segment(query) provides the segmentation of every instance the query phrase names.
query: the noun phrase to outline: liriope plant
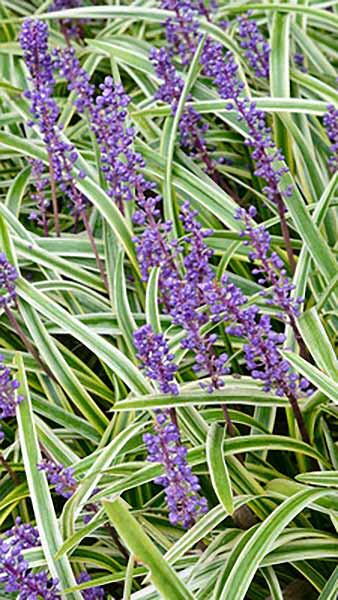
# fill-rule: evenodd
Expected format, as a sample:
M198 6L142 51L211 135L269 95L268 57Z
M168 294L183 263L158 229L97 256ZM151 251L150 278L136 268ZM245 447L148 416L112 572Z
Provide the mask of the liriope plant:
M337 590L337 469L336 442L337 366L335 354L337 284L335 210L337 192L338 130L337 57L333 40L337 16L335 6L303 7L292 4L230 4L220 1L164 0L102 4L72 0L19 5L8 0L1 10L1 148L2 154L0 220L0 596L24 599L229 599L334 598Z

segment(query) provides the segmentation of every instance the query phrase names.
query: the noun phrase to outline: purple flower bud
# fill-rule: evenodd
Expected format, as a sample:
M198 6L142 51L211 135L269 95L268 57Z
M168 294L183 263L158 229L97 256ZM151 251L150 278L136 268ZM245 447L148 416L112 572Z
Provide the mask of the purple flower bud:
M169 510L169 519L172 524L188 528L195 522L197 518L207 512L207 500L199 495L200 487L197 477L192 472L186 460L187 449L181 445L179 432L176 426L170 420L169 411L156 411L155 435L146 434L142 437L148 449L148 461L153 462L158 462L163 465L165 474L155 479L155 483L164 487L167 505Z

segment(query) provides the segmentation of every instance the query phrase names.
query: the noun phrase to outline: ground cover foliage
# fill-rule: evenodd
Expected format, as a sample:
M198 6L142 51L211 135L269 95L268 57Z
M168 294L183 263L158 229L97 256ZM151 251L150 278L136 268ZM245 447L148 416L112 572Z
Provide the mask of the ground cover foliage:
M106 2L3 0L0 4L0 159L0 598L39 599L203 600L335 599L337 591L338 458L337 431L338 372L335 353L337 318L336 215L338 170L337 7L335 2L284 3L177 0L145 0Z

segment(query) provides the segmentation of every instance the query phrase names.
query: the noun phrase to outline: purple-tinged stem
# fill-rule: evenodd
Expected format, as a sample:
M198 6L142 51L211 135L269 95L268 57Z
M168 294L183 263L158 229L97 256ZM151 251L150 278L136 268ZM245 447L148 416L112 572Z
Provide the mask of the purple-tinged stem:
M16 486L18 486L20 482L19 481L18 477L14 470L13 470L8 462L3 456L1 452L0 453L0 463L8 473L10 477L15 485Z
M55 176L54 168L52 163L52 159L49 151L48 154L48 159L50 179L51 187L52 201L54 217L55 229L57 237L60 237L60 226L58 209L57 196Z
M28 339L15 317L11 310L6 305L4 308L5 313L11 324L13 328L16 332L20 338L27 350L35 359L40 365L44 372L57 383L59 383L49 368L42 360L38 352Z
M81 217L85 226L86 231L91 245L95 256L97 266L106 289L109 290L108 282L103 263L100 258L95 240L92 229L85 210L81 211Z
M285 205L279 193L276 197L277 206L281 222L281 228L287 254L288 258L289 264L292 274L294 274L296 268L296 264L294 256L293 248L292 247L289 228L285 216Z

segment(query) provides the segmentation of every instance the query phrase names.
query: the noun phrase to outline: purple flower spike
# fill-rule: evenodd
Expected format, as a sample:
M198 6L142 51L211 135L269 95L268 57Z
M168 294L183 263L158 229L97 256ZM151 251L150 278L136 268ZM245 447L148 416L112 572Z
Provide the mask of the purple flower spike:
M172 362L174 357L170 353L168 345L163 335L154 333L150 325L144 325L137 330L134 334L134 341L137 351L137 357L140 361L148 377L157 382L162 393L179 394L177 383L174 382L174 375L177 370L176 365Z
M53 52L54 64L54 68L58 70L61 77L64 77L68 83L68 89L75 92L76 95L74 104L79 112L82 113L88 110L89 112L92 108L95 88L90 82L90 76L82 67L76 55L75 49L71 47L64 49L55 49Z
M175 115L178 105L184 85L184 81L178 74L172 62L170 51L165 48L157 49L153 48L150 54L150 59L155 69L157 75L163 82L156 91L155 98L171 105L172 113ZM182 146L188 150L191 155L198 156L206 163L208 173L213 175L214 167L211 160L208 156L204 135L208 128L207 124L203 123L201 115L192 107L186 107L180 119L179 128Z
M249 15L243 15L238 18L239 27L238 32L242 40L240 44L243 49L245 49L245 55L256 76L269 79L269 64L270 48L269 44L259 30L255 21L248 19Z
M59 109L53 97L55 82L53 76L54 63L51 56L48 52L48 26L40 20L28 19L22 24L19 40L24 53L24 59L30 73L31 90L24 93L31 103L31 111L33 118L31 125L36 124L40 130L43 140L46 145L53 177L66 196L72 201L74 217L78 217L86 207L86 200L76 187L76 181L72 174L72 170L77 159L78 155L73 145L63 141L60 129L57 124Z
M52 92L55 84L53 76L53 67L51 57L48 52L48 25L42 21L35 19L26 19L23 24L20 32L19 39L20 44L24 52L24 60L30 73L32 85L35 91L39 90L47 92ZM26 94L29 98L33 99L33 94Z
M241 236L248 236L250 240L244 241L244 245L250 245L252 249L249 254L249 258L254 261L259 261L260 265L255 267L253 273L259 276L258 284L262 285L269 283L272 287L271 291L261 293L268 298L268 303L278 305L283 311L281 315L282 318L291 317L298 317L300 313L300 307L303 301L302 298L292 299L292 292L295 287L287 276L283 261L279 257L276 252L271 252L271 238L269 233L263 225L257 226L253 219L256 214L255 208L251 207L248 212L239 207L236 218L242 222L244 226Z
M179 524L186 528L192 525L198 517L207 510L206 500L197 493L200 489L197 477L193 475L186 461L187 450L180 442L180 434L176 423L172 422L169 411L156 411L155 435L146 433L143 438L148 450L148 461L153 462L159 462L164 466L165 474L154 481L165 488L166 499L169 510L169 519L172 524ZM155 334L150 325L144 325L134 333L134 342L138 352L137 356L146 372L147 376L158 383L161 392L175 395L179 393L178 387L174 381L174 377L177 367L172 363L173 357L170 353L169 348L162 334Z
M16 407L21 403L23 399L23 395L16 395L16 391L20 386L20 382L12 378L11 373L9 368L4 365L3 360L3 356L0 355L0 419L9 418L15 416L16 412Z
M90 588L86 589L81 592L84 599L87 600L103 600L104 598L104 591L102 587L97 586L97 587ZM77 583L79 584L83 583L88 582L92 579L91 578L88 573L84 571L77 577Z
M107 185L109 195L123 212L125 202L129 201L136 195L138 203L141 208L147 204L146 194L154 189L154 184L147 181L139 172L144 166L144 161L141 155L133 150L135 135L133 127L128 126L128 107L130 100L121 84L115 84L112 78L108 76L100 86L100 93L94 100L94 86L90 84L90 78L88 74L81 66L76 56L74 49L68 48L61 51L54 51L55 66L68 82L68 89L76 92L75 105L79 113L86 113L89 120L89 124L95 136L99 146L102 169Z
M283 359L279 351L285 341L285 334L273 332L270 319L267 315L260 316L258 307L254 305L249 307L245 307L247 299L235 285L229 282L225 275L221 283L211 282L204 287L204 294L205 302L209 307L214 322L228 321L227 332L231 335L244 338L245 342L243 348L247 367L253 378L261 380L264 385L263 389L268 392L273 388L278 396L284 395L292 399L304 396L304 391L308 386L308 382L293 372L287 361Z
M68 499L72 496L77 486L77 482L73 475L74 475L74 470L70 467L65 467L61 464L58 464L51 460L45 460L40 464L38 465L38 469L45 472L48 480L50 484L55 485L55 492L61 496Z
M185 528L189 528L197 519L207 511L207 500L199 495L200 487L197 477L192 472L187 462L187 449L180 442L180 435L177 426L171 422L169 411L156 411L155 434L145 434L143 438L148 450L148 461L153 462L160 462L164 468L164 475L156 478L155 483L164 487L167 504L169 511L169 520L174 525L180 525Z
M19 517L14 527L7 531L4 538L0 540L0 584L4 586L5 592L9 594L16 593L17 600L60 600L60 594L57 580L51 579L46 571L34 572L30 571L26 560L24 559L23 550L39 546L40 542L39 535L37 529L28 524L22 524Z
M135 134L133 128L127 126L127 108L130 102L130 98L125 92L122 84L115 84L112 78L108 76L100 86L101 94L96 99L93 115L92 127L100 147L102 168L109 187L108 192L122 211L124 202L129 201L133 198L133 192L138 183L138 170L145 165L140 154L134 152L132 146Z
M243 84L239 79L237 74L238 68L232 53L228 51L224 56L222 45L208 38L201 59L205 75L213 79L221 97L227 101L226 108L230 110L236 110L238 114L238 119L245 122L249 131L249 136L245 143L252 149L251 155L256 164L255 175L263 178L267 184L263 190L267 195L269 199L275 202L284 214L285 210L283 204L280 208L281 194L279 187L282 175L289 171L286 167L280 167L275 164L279 161L284 160L282 153L276 147L271 136L271 130L267 126L264 112L257 109L256 105L247 98L242 96ZM289 189L284 191L285 195L292 193Z
M209 393L223 386L222 376L227 374L229 370L226 364L228 357L224 354L218 357L213 348L217 338L216 334L204 335L200 334L200 328L207 320L205 313L199 310L204 303L202 288L213 276L212 270L208 263L208 259L212 256L212 252L205 243L204 239L211 231L202 232L200 224L196 220L196 211L190 210L189 203L185 203L182 208L181 218L188 235L185 238L189 251L184 259L185 273L181 275L174 260L177 254L182 251L182 247L177 244L168 241L166 235L171 227L170 223L163 223L151 221L151 215L146 215L151 223L140 237L136 239L138 256L144 280L148 278L150 268L156 266L160 267L159 286L162 301L167 312L171 315L174 324L178 325L184 329L186 335L181 344L182 348L191 351L195 357L195 364L193 368L197 372L202 372L211 380L207 387Z
M196 49L196 40L198 33L198 22L196 18L201 10L206 11L206 8L199 1L197 8L195 2L191 0L161 0L161 8L175 12L175 17L167 19L165 24L166 30L166 36L169 46L172 48L172 52L179 55L183 65L189 64Z
M76 20L69 18L60 19L60 26L61 30L67 41L68 41L72 38L80 40L83 36L83 32L82 28L83 20ZM50 8L51 11L60 11L66 9L81 7L81 3L80 0L54 0L54 1Z
M16 295L16 289L15 282L19 275L15 267L8 261L6 256L4 253L0 253L0 308L3 307L9 306L15 301Z
M323 123L326 128L327 134L330 140L331 144L330 148L331 156L329 160L329 166L330 170L334 173L338 170L338 108L335 108L334 105L328 105L326 113L323 118Z

